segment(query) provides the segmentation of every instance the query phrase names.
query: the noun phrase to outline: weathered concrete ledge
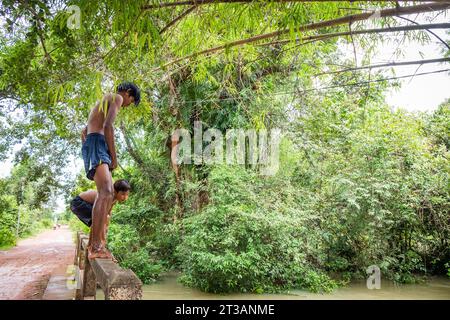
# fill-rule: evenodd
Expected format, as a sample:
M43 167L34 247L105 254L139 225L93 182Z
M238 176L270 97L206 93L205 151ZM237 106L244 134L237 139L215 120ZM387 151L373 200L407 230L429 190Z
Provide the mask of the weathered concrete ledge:
M118 265L111 260L107 259L96 259L90 263L98 282L105 293L105 298L111 300L142 300L142 283L138 277L130 270L121 269Z
M87 253L88 236L77 232L77 250L75 260L75 265L79 267L80 273L78 289L76 291L76 299L80 300L95 299L96 288L98 283L104 292L106 300L138 300L142 299L142 283L138 277L129 269L123 269L116 263L109 259L96 259L89 261Z

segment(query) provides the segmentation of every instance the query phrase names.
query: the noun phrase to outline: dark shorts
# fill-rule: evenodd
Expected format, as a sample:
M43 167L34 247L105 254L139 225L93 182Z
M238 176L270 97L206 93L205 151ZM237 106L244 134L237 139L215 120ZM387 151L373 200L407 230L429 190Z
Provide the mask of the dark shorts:
M84 165L87 179L94 180L95 171L98 165L105 163L109 165L111 164L111 158L105 138L103 134L97 133L91 133L87 135L86 140L82 146L82 156L84 161Z
M71 202L70 207L71 211L86 225L90 227L92 223L92 213L93 205L87 202L77 195Z

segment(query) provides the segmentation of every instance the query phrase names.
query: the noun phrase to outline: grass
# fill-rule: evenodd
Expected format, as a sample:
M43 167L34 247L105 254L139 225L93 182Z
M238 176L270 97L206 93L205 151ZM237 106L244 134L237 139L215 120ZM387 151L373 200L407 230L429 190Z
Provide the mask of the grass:
M16 246L12 244L10 245L4 245L0 246L0 251L5 251L10 249Z

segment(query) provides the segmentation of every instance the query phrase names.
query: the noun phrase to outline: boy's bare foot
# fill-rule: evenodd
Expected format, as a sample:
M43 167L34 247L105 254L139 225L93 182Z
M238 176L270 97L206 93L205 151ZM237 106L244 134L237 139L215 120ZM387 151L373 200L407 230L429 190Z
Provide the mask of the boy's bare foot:
M117 261L113 255L109 250L105 249L106 253L107 254L109 259L110 259L114 262L117 263Z
M112 259L112 255L104 246L100 245L98 246L92 246L88 247L88 259L90 260L98 258L103 259Z

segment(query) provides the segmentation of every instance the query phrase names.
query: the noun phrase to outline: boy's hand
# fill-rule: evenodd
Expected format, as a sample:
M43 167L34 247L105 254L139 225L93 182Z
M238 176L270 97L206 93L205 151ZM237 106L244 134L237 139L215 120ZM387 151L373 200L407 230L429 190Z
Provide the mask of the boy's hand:
M109 166L111 171L117 168L118 165L117 158L113 158L111 162L110 166Z
M82 143L83 145L85 141L86 141L87 133L87 125L82 131L81 135Z

